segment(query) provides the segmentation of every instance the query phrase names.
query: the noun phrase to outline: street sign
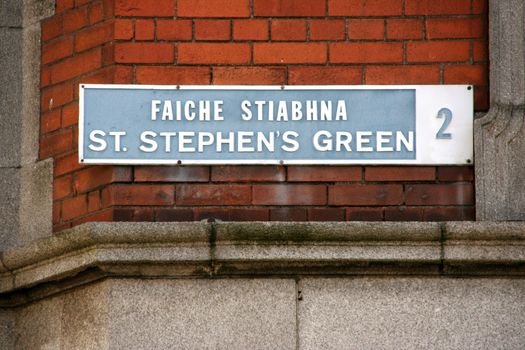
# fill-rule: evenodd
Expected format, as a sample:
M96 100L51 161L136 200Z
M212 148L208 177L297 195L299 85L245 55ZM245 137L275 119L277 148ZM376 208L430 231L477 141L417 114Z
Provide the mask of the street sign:
M473 158L473 91L470 85L346 86L159 86L134 85L80 85L79 162L95 164L470 164Z

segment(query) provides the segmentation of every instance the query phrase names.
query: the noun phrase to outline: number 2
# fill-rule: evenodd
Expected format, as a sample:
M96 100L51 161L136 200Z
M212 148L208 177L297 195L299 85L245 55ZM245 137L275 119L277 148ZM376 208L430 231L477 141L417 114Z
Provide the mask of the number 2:
M437 118L445 118L444 122L439 130L436 135L436 139L451 139L452 137L451 133L445 133L445 131L451 122L452 120L452 115L453 117L451 110L447 108L441 108L437 114Z

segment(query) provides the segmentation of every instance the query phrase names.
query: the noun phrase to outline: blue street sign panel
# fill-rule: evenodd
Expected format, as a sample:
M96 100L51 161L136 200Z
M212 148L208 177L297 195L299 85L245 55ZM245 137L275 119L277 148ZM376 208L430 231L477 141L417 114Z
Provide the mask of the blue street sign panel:
M81 162L99 164L373 164L469 164L472 160L472 126L473 114L472 87L465 85L437 86L181 86L105 85L80 85L79 157Z

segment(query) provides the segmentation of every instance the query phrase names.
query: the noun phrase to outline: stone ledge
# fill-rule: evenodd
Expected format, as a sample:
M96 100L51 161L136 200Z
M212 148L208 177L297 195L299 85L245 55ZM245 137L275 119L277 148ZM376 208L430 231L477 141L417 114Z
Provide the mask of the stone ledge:
M464 222L430 223L404 222L300 223L259 222L245 223L195 223L89 223L2 253L0 261L0 299L4 305L21 302L14 295L22 293L26 302L38 295L54 293L73 286L109 276L160 277L182 278L187 277L203 278L269 276L393 274L408 275L525 275L525 222Z

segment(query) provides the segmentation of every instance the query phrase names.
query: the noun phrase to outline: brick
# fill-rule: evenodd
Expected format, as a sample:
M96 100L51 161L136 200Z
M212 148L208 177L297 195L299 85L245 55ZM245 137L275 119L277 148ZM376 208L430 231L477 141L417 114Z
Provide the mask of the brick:
M114 0L102 0L103 4L104 14L104 18L108 19L111 18L115 17L115 11Z
M72 227L72 223L70 221L69 223L65 223L57 225L54 225L52 229L53 233L57 233L70 228Z
M288 166L288 181L293 182L337 182L360 181L362 176L361 174L362 168L358 166Z
M365 69L365 79L367 84L440 84L440 65L407 65L405 66L367 66Z
M115 15L118 16L143 17L171 17L175 16L175 0L115 0Z
M153 40L155 35L155 25L153 20L139 19L137 19L135 23L135 39L138 40Z
M87 195L80 195L82 196L77 196L70 199L63 200L62 211L62 221L68 221L81 216L87 214Z
M269 36L269 22L266 20L259 20L252 19L248 20L233 20L233 40L268 40Z
M229 210L229 221L268 221L270 217L269 213L269 209L263 208L233 208Z
M178 62L182 64L238 64L249 63L251 59L251 49L249 44L239 43L182 43L178 45Z
M195 20L195 40L229 40L231 35L231 24L230 20Z
M229 212L227 209L217 208L196 208L194 210L195 216L195 220L199 221L206 220L207 222L224 221L229 221Z
M52 224L55 225L59 223L60 223L61 217L61 202L55 202L53 203L52 212Z
M134 36L133 22L132 20L124 19L116 19L114 22L114 39L117 40L131 40ZM162 22L164 21L160 21L158 23Z
M63 83L65 84L56 85L45 89L41 91L41 111L44 112L71 102L73 99L73 85L69 83Z
M336 43L330 44L330 61L333 63L403 63L403 47L402 43L371 42L363 42L361 43Z
M62 107L61 120L61 124L63 128L69 127L72 126L77 125L78 121L79 113L79 107L77 102L74 102Z
M67 36L45 44L42 47L42 64L47 64L69 56L73 53L73 37Z
M109 42L113 40L114 27L114 23L103 23L93 27L91 27L76 34L75 41L75 51L80 52L103 44Z
M73 193L72 190L72 178L70 175L66 175L66 176L55 178L53 182L53 200L58 200L69 196Z
M136 208L114 208L113 221L140 222L151 222L155 221L155 211L151 208L145 208L140 207Z
M326 0L253 0L254 15L264 17L324 17L326 13Z
M348 22L348 36L350 40L383 40L385 36L385 21L382 19L350 19Z
M55 157L54 162L54 176L60 176L84 168L84 165L80 164L78 160L78 154L75 152L58 157Z
M41 28L41 37L43 42L50 40L63 34L63 16L54 16L49 18L42 21Z
M475 221L475 211L474 207L456 207L454 208L425 208L423 218L424 221Z
M302 20L273 20L271 23L271 36L272 40L277 41L302 41L306 40L306 21Z
M418 185L409 185L406 189L406 204L409 205L474 205L474 191L473 184L420 184Z
M484 86L478 87L479 86L474 86L474 108L476 112L483 112L488 110L489 108L489 90L488 86Z
M89 3L93 1L94 0L75 0L75 7L80 7Z
M258 182L262 181L275 182L281 182L286 180L285 169L279 166L213 166L211 174L211 180L214 182Z
M309 221L345 221L345 210L342 208L312 208L308 210L308 215Z
M49 67L41 66L40 75L40 87L43 88L51 84L51 71Z
M116 182L130 182L132 179L131 167L113 166L95 166L76 172L74 176L74 187L75 193L82 193L87 192L108 184Z
M157 20L157 24L156 31L158 40L192 40L192 20Z
M65 33L73 32L88 25L88 16L87 7L83 7L75 11L68 12L64 14L63 21L63 29Z
M308 214L306 208L276 208L270 210L270 221L308 221Z
M88 193L88 212L93 212L101 209L101 204L100 191L96 191Z
M273 185L253 185L253 204L260 205L322 205L326 204L326 186L322 185L301 185L279 184Z
M473 0L472 5L472 13L475 14L480 14L487 13L488 11L488 0Z
M283 85L286 81L286 69L282 67L255 67L214 67L213 72L213 84L234 85Z
M406 54L408 62L443 62L466 61L470 58L470 43L467 41L432 41L430 42L409 42L407 45L407 52Z
M402 185L392 184L387 185L381 184L337 184L329 187L328 196L329 198L328 205L351 205L355 206L364 205L369 205L374 206L381 205L400 205L403 201L403 190Z
M477 41L473 41L473 58L474 62L487 62L488 60L488 42L484 40L475 40Z
M429 167L415 166L411 167L405 166L402 167L398 166L376 166L374 167L365 167L365 181L433 181L436 177L436 172L435 167Z
M424 208L420 207L392 207L390 208L385 208L384 212L384 216L386 221L422 221L424 213Z
M345 40L345 35L346 25L344 20L310 20L310 40Z
M444 69L444 84L469 84L484 85L488 85L488 66L483 64L478 64L474 65L446 65Z
M102 66L102 53L99 47L97 48L61 61L51 66L51 80L53 84L68 80L94 70Z
M383 210L380 208L362 208L356 207L358 208L346 208L346 221L382 221L383 217Z
M136 82L140 84L158 84L181 85L201 84L205 85L210 83L210 68L206 67L188 67L166 66L138 66L136 69Z
M305 63L319 64L326 63L327 59L327 46L323 43L254 43L254 62L262 64L284 64Z
M438 180L443 181L474 181L474 168L471 166L438 166L437 169L437 176Z
M101 2L99 3L95 3L90 6L88 10L88 20L91 25L101 22L104 18L104 15L103 6Z
M80 78L79 83L90 84L131 84L133 81L133 67L127 66L110 66L84 76Z
M56 109L49 112L45 113L42 114L40 122L40 134L44 134L60 129L61 125L61 114L62 114L60 109Z
M136 167L134 179L137 182L205 182L209 181L210 175L209 167L203 166L143 166L141 167Z
M482 38L485 31L483 22L481 18L430 18L426 20L426 29L427 39L438 39L461 38Z
M128 43L115 43L115 63L173 63L174 59L174 48L172 44L168 43L132 42Z
M135 184L131 185L117 184L104 188L102 195L102 203L105 208L112 205L174 205L174 185L157 185Z
M328 12L330 16L350 16L354 17L373 16L398 16L402 14L403 0L333 0L328 0Z
M442 0L438 1L432 0L405 0L405 15L453 15L470 14L471 4L471 0Z
M308 85L312 84L317 85L331 84L336 85L350 85L361 84L362 80L362 67L351 67L347 66L343 67L306 67L303 66L299 67L290 67L288 74L288 83L292 85Z
M68 229L72 227L72 225L69 221L69 223L66 223L58 225L54 225L52 229L53 231L53 233L55 233Z
M71 149L73 145L71 130L62 130L58 132L51 134L46 134L40 138L40 144L39 155L40 159L44 159L64 152Z
M178 0L178 17L225 17L229 18L250 17L250 0L237 0L233 1L229 0Z
M193 185L177 185L176 201L177 205L194 205L198 206L207 205L245 205L250 204L251 196L250 190L252 186L248 185L222 185L210 184L206 185L202 184L197 184Z
M73 227L74 226L80 225L84 223L91 222L109 222L113 221L113 216L114 212L113 209L106 209L101 211L90 214L75 220L71 223Z
M74 6L74 0L57 0L55 3L55 13L57 14L68 10L73 8Z
M408 39L423 39L423 21L420 19L387 19L386 29L387 33L387 39L401 40Z
M156 217L156 221L163 222L185 222L194 220L194 215L192 209L174 209L172 208L166 209L155 209Z

